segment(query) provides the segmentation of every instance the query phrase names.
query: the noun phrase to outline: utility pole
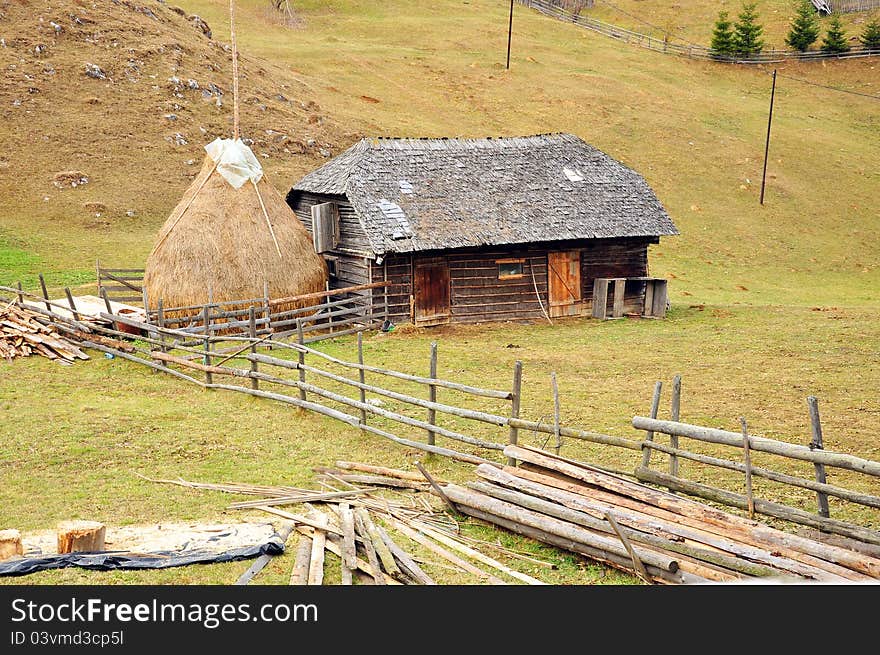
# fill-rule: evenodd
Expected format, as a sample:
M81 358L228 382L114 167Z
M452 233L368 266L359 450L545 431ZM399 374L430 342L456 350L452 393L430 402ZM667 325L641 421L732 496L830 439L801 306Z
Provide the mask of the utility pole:
M777 75L777 70L774 68L772 85L770 106L766 139L764 160L760 200L760 204L763 205L764 201L766 177L772 120L775 96L775 92Z
M514 6L514 0L511 0L510 4L509 19L509 28L507 50L507 56L506 69L510 69L510 56L511 48L512 30L512 26Z

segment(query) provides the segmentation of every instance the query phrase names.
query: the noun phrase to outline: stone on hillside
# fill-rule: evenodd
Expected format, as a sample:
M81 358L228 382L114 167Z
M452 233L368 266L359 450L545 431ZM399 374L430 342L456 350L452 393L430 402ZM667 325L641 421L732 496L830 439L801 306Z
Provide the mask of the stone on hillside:
M207 38L212 39L212 32L210 28L206 22L202 18L197 15L189 16L189 19L197 29L199 29Z
M55 174L52 181L54 186L58 188L73 188L87 184L90 181L88 175L80 171L62 171Z
M106 74L100 67L95 64L91 63L85 63L85 72L87 76L96 79L106 79Z

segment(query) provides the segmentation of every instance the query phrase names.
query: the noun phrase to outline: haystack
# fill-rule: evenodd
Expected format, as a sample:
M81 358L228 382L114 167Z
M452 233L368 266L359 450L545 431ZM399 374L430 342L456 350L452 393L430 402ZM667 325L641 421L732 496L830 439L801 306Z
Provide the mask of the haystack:
M267 283L271 299L285 298L324 290L328 271L323 258L314 251L312 238L280 194L265 178L253 153L238 139L218 140L205 148L209 153L199 174L160 230L156 243L147 260L144 281L150 307L156 309L160 298L166 308L197 305L214 302L262 298ZM272 307L277 312L296 307L298 302Z

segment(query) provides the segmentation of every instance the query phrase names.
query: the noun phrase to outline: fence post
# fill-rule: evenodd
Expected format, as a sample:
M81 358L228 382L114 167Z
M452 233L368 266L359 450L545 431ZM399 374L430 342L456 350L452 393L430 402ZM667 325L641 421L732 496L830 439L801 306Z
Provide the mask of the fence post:
M265 326L267 333L271 333L271 309L269 293L269 285L267 280L264 280L264 290L265 320ZM272 350L272 344L267 345L268 350Z
M650 417L655 420L658 414L662 385L662 381L656 381L654 389ZM649 468L652 449L648 446L643 445L642 448L643 453L641 467L644 468ZM646 434L645 440L649 442L653 441L654 437L654 432L649 430Z
M18 303L21 307L24 303L24 298L22 292L22 285L21 281L17 281L18 297Z
M299 350L298 354L299 372L299 381L304 384L306 380L306 373L303 367L305 363L305 353L303 350ZM297 318L296 321L298 342L300 346L304 346L304 335L301 318ZM299 393L300 399L304 401L306 400L306 393L304 389L300 388Z
M811 423L811 439L810 448L823 450L823 438L818 405L818 399L814 396L807 397ZM822 516L827 518L831 516L828 501L828 496L823 492L817 491L818 513ZM826 483L826 474L824 464L815 463L815 481L821 483Z
M430 353L429 377L432 379L437 379L437 342L431 342ZM437 402L437 389L436 385L429 385L429 398L430 402ZM436 425L436 413L434 409L428 409L428 421L432 426ZM435 444L435 432L428 430L427 442L430 446Z
M159 329L158 335L161 342L161 346L160 348L162 352L167 352L165 344L165 337L164 330L165 326L164 305L163 299L159 298L157 305L157 322Z
M358 362L361 368L358 369L359 377L359 381L361 385L360 392L360 402L365 405L366 402L366 392L363 386L365 383L365 372L363 368L364 364L363 345L363 334L361 330L357 334ZM367 424L367 414L366 410L362 408L360 412L360 417L362 424Z
M44 277L42 273L39 273L39 279L41 287L42 293L47 311L52 311L52 308L50 304L46 285Z
M750 519L754 519L754 502L752 484L751 449L747 425L746 421L744 417L740 417L743 439L746 493L748 514Z
M211 366L211 356L210 329L211 323L210 310L208 305L204 305L203 308L204 336L204 349L205 353L204 358L206 366ZM213 381L211 371L206 371L206 383L211 385Z
M680 418L681 382L681 375L675 375L672 382L670 415L672 421L679 422ZM679 472L679 461L678 456L674 454L670 454L669 459L670 474L678 478ZM679 439L678 435L670 435L670 445L677 449L679 446Z
M79 321L80 317L75 305L70 289L67 287L65 287L65 293L73 316L74 320Z
M255 309L252 303L249 308L249 336L253 341L251 344L250 350L251 354L256 354L257 350L256 340L257 338ZM251 377L251 387L255 390L259 389L259 380L255 377ZM258 362L252 359L250 368L252 373L258 373Z
M519 418L521 402L522 374L522 362L518 360L515 362L511 397L511 418ZM512 445L517 445L519 428L510 425L509 436L509 443ZM516 460L508 456L507 463L510 466L516 466Z
M101 295L105 303L105 307L108 314L113 315L113 312L106 288L101 287ZM113 328L119 332L119 326L118 322L114 320L113 323ZM149 318L147 315L147 322L149 322Z
M560 431L560 403L559 396L556 373L551 371L551 383L554 405L554 418L555 454L558 455L561 449L562 443L562 439Z

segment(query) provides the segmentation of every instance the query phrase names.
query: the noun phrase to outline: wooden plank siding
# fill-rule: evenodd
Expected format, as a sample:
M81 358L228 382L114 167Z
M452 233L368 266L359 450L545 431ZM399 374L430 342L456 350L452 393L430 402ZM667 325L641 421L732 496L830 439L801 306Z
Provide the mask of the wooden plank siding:
M593 282L594 278L635 277L644 277L648 275L648 248L651 243L656 243L657 239L622 238L586 241L581 244L581 280L585 311L589 313L592 309ZM631 283L627 285L623 308L623 313L642 313L644 300L644 284ZM613 286L609 293L613 293Z

